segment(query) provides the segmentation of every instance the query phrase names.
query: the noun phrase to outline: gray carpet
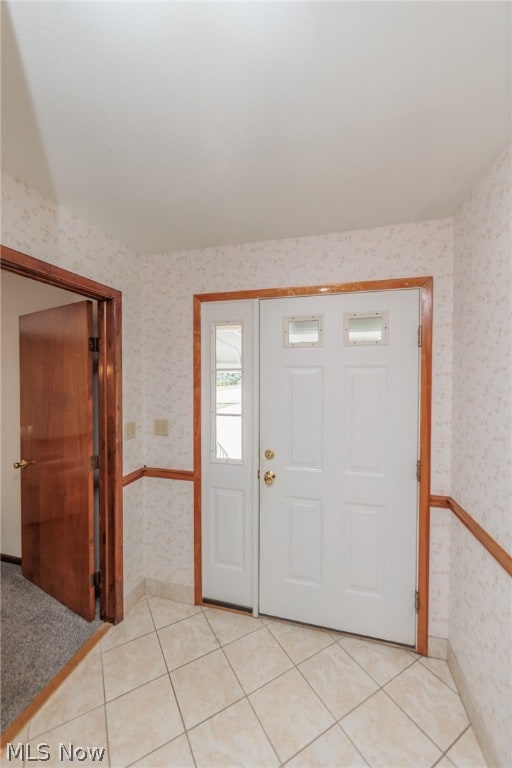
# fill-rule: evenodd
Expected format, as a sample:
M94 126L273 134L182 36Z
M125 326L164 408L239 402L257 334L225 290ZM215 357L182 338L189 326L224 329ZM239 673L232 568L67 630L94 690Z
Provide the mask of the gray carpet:
M104 622L97 618L90 624L23 577L19 565L1 562L1 732L11 723Z

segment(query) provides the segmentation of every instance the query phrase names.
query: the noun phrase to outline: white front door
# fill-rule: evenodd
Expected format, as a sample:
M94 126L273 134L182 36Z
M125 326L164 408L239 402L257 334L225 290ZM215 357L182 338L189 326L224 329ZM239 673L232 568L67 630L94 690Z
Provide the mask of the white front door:
M419 294L417 290L389 291L261 300L260 309L260 612L272 615L411 645L415 644L415 608L418 495L417 487L419 362L417 335L419 319ZM264 481L266 472L276 475L271 485Z

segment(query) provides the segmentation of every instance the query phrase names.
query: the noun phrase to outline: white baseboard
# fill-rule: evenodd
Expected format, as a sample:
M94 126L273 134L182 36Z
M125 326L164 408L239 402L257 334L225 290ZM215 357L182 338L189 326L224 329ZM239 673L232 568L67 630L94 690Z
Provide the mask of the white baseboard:
M144 597L146 593L145 581L146 580L142 579L130 590L124 593L124 616L126 616L137 603Z
M194 603L194 591L192 587L187 587L183 585L175 584L154 579L145 578L145 593L149 595L161 597L193 605Z
M490 736L476 705L466 680L451 646L448 641L448 647L447 662L459 692L462 701L466 709L468 716L489 768L508 768L500 760Z
M447 659L448 649L448 641L444 638L440 638L432 636L428 636L428 656L434 658L445 660Z
M193 588L153 579L143 578L131 589L124 594L124 615L126 616L139 601L145 597L150 596L157 596L193 605L194 603L194 593Z

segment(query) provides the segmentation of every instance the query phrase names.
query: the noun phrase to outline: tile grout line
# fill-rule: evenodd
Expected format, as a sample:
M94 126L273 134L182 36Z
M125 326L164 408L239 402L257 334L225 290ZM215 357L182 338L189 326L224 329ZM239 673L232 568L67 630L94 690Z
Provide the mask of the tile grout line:
M337 718L320 696L320 695L314 688L300 668L300 665L314 658L314 656L311 656L298 664L297 669L306 682L329 712L334 717L335 723L339 724L343 718L349 715L381 689L381 687L378 682L367 673L363 668L358 665L367 676L378 686L377 691L374 691L364 698L360 702L339 718ZM318 655L332 646L328 646L314 655ZM352 661L356 663L354 658L350 657ZM346 652L344 648L340 649Z
M421 656L419 659L415 660L414 664L420 664L420 667L445 686L449 692L454 695L458 698L463 708L470 725L471 723L469 716L463 703L462 699L458 690L454 691L452 687L447 684L437 675L421 663ZM413 668L411 667L415 665L409 665L397 675L385 683L386 686L407 670Z
M152 615L148 597L144 596L133 606L127 617L120 624L112 626L110 631L102 638L99 644L100 651L102 655L108 653L116 648L122 647L128 643L146 636L152 633L155 630L144 631L134 637L128 639L113 645L109 648L104 649L104 643L110 633L118 627L124 627L124 622L128 621L135 608L143 604L147 605L148 614L155 629L156 629L154 620Z
M382 683L374 677L350 651L343 646L340 640L337 641L341 647L366 674L381 688L382 688L401 674L407 669L413 666L418 660L412 657L410 663L397 672L392 675L389 679ZM396 650L404 650L405 653L411 653L404 649L396 648ZM388 646L394 648L396 646ZM365 642L363 639L361 642Z
M180 716L183 732L160 745L129 765L132 766L167 745L185 735L190 753L194 764L197 768L197 762L189 736L190 731L207 722L241 701L246 700L276 757L279 765L284 765L251 702L250 696L295 669L321 704L333 719L332 723L285 761L288 762L308 748L334 727L338 726L354 748L365 760L367 759L343 728L342 721L382 690L390 702L396 706L406 717L442 754L433 765L436 766L445 756L449 761L448 752L471 728L470 721L444 750L436 742L392 696L385 688L418 663L424 671L428 673L461 701L460 693L422 662L422 657L415 658L412 654L410 663L381 685L341 643L345 636L335 637L326 630L318 630L329 636L330 643L296 663L284 646L267 623L263 621L240 636L222 644L221 639L216 633L205 611L202 607L196 612L165 625L157 629L148 596L144 598L154 629L104 650L101 640L98 649L101 666L101 682L103 693L103 703L62 722L38 735L42 737L54 729L76 720L102 707L106 734L108 760L111 768L111 740L108 726L107 705L167 675ZM243 695L223 708L187 729L182 710L171 677L172 672L182 669L218 651L222 651L223 656L240 688ZM333 646L340 647L361 670L378 686L377 690L367 696L338 720L320 695L306 677L299 665L311 660ZM105 672L109 652L155 633L166 672L130 689L108 701L106 697ZM263 628L267 629L269 635L286 656L292 666L250 692L246 692L226 652L225 648L253 634ZM202 614L218 646L218 647L200 655L170 670L158 632ZM31 734L33 721L37 712L28 723L27 739L31 740L36 737ZM293 627L296 625L283 620L280 624ZM408 649L401 649L408 653Z
M330 715L333 717L334 721L329 727L320 733L312 740L302 747L298 752L291 756L287 762L295 757L315 742L320 737L336 726L341 728L341 719L336 718L334 714L320 696L307 679L299 667L299 665L314 658L319 655L328 648L339 645L338 641L334 638L332 638L332 634L328 633L333 642L311 655L306 657L297 663L293 660L279 640L272 632L271 627L266 627L269 631L283 651L288 657L295 668ZM359 749L345 731L342 728L342 730L356 750L363 758L367 763L366 759ZM351 712L358 708L358 707L374 694L371 694L352 709ZM345 649L342 648L349 656L355 662ZM287 626L297 626L293 624ZM377 681L373 681L378 685ZM282 673L282 676L287 673ZM365 674L367 674L364 669Z
M344 729L341 724L341 719L336 723L344 735L352 745L357 752L367 764L371 768L370 764L364 755L360 747L358 747L349 734ZM366 702L369 699L365 699Z
M340 727L339 723L334 714L320 697L300 670L299 665L319 655L325 650L336 644L336 640L328 633L333 642L297 663L293 660L279 640L272 632L271 628L265 624L265 628L285 654L293 666L292 668L284 671L275 677L258 687L249 694L245 694L249 704L263 731L274 751L281 767L285 765L281 760L252 703L249 696L264 688L268 684L284 676L291 671L295 669L306 683L319 701L333 719L332 723L299 749L296 753L292 754L286 761L287 763L310 746L318 739L334 727ZM243 691L243 687L228 657L224 653ZM288 623L283 621L283 624L290 626L295 626ZM361 752L353 745L360 756Z
M448 683L440 677L437 673L432 670L422 662L422 658L431 658L429 657L420 657L418 660L421 665L426 669L433 675L450 690L461 698L460 693L456 685L455 680L454 681L455 689ZM445 660L439 659L435 660L442 661L446 664L448 663Z
M142 599L146 602L154 628L153 630L144 631L140 634L116 644L111 647L100 651L103 653L108 653L113 650L143 637L150 635L154 631L158 632L159 631L175 624L185 621L189 618L200 613L200 609L189 616L182 617L160 627L157 627L151 608L150 600L152 596ZM179 602L170 600L167 602ZM162 600L166 598L158 598ZM102 640L100 644L104 642Z
M355 707L349 712L337 721L337 723L342 730L344 734L349 740L367 763L369 768L373 768L372 767L370 760L362 750L352 739L343 726L342 721L347 717L358 709L363 704L367 702L381 692L385 693L382 686L378 688L378 689L371 694L362 702Z
M448 758L448 753L472 727L471 722L469 722L467 726L454 740L447 748L443 754L443 756L445 756L449 759L451 760L451 758ZM478 746L480 746L479 743ZM477 742L478 744L478 739Z
M130 693L141 688L148 683L165 676L161 675L152 680L148 680L141 685L135 687L107 702L105 683L104 665L105 661L103 657L103 654L127 644L133 640L137 640L142 637L146 637L156 632L155 623L149 602L146 600L149 616L153 625L153 631L145 633L129 640L124 643L120 643L105 651L100 646L101 656L101 661L103 681L103 695L105 699L105 725L107 732L107 742L110 768L117 768L117 766L112 766L112 762L110 758L110 740L108 727L107 706L110 702L115 701ZM164 659L164 665L165 663L165 657Z
M168 664L165 655L158 632L155 624L155 633L157 638L167 671L167 676L169 680L172 692L178 709L183 728L183 735L185 735L189 749L194 765L197 768L197 764L196 760L189 737L182 710L172 679ZM158 749L165 745L160 745L157 749ZM179 738L178 734L175 738Z
M260 625L250 630L246 633L238 637L232 639L223 644L215 631L213 625L209 622L204 605L200 607L213 633L221 646L224 645L228 645L236 641L257 631L266 625L260 617L253 617L247 613L247 618L253 619L256 621L261 621ZM217 609L208 607L209 610L219 610ZM242 614L232 614L235 615L240 615ZM244 619L246 617L242 615Z
M285 762L288 762L299 754L305 749L310 746L319 738L336 725L340 727L339 722L329 708L314 689L299 668L299 665L313 658L321 653L328 648L338 644L336 639L332 637L332 634L327 632L332 641L328 645L309 656L307 656L298 663L295 662L281 642L273 633L271 628L267 623L266 628L270 635L275 641L289 659L292 665L292 669L295 669L308 685L329 714L333 717L334 721L329 727L320 733L312 740L305 745ZM273 682L291 671L290 669L283 672L268 682ZM281 620L280 625L291 626L301 626ZM258 688L251 692L251 694L265 687L269 683L265 683ZM362 753L354 746L359 754Z
M152 634L154 630L150 630L143 632L137 636L116 644L104 650L101 650L101 654L107 654L119 648L122 648L130 643L148 636Z
M178 735L152 750L152 751L145 754L135 760L122 768L132 768L138 764L142 760L144 760L154 754L160 749L167 746L180 738L186 734L178 734ZM118 768L114 766L110 766L110 768Z
M441 760L444 755L443 751L423 729L394 701L384 689L384 687L380 687L377 691L370 695L367 699L341 718L338 722L344 733L353 744L363 757L371 768L371 764L370 761L358 746L352 740L343 726L342 721L352 713L356 711L363 704L367 702L381 692L386 695L386 696L407 718L434 746L441 754L434 764L432 764L432 768Z
M267 629L286 655L287 655L291 662L295 667L299 664L304 662L312 658L322 651L336 643L330 635L332 642L308 656L302 659L298 662L295 662L291 655L288 652L285 647L276 635L272 631L271 627L267 625ZM288 626L298 626L293 624L287 623L283 621L282 623ZM318 630L319 632L323 632L323 630Z
M108 761L110 768L112 768L112 758L111 753L109 732L107 711L106 690L105 686L104 665L103 654L100 643L100 659L102 676L103 702L103 712L104 716L107 745Z
M249 694L247 694L235 670L232 665L230 660L224 650L224 646L221 646L221 650L240 687L244 694L244 697L261 728L263 733L267 740L277 759L279 766L282 766L283 764L273 744L249 698ZM258 630L263 627L267 629L266 625L262 625L262 627L258 627ZM238 641L243 638L237 638ZM248 635L244 635L241 637L245 637ZM234 702L231 706L238 702ZM207 617L204 618L208 621ZM252 635L252 630L251 633L247 633ZM232 641L236 643L236 640ZM229 646L229 643L225 644ZM239 699L240 702L243 699Z
M354 712L361 706L379 693L383 689L380 687L371 694L362 702L353 708L341 718L337 722L343 733L349 740L363 758L370 768L372 768L369 758L365 754L360 747L355 742L347 732L343 726L342 721L347 717Z
M155 623L155 632L159 632L169 628L185 622L197 616L201 615L201 611L197 611L188 616L182 617L171 622L158 627L157 627Z
M226 711L230 707L244 698L245 694L243 687L239 684L243 695L230 704L223 707L218 711L195 724L189 728L186 727L183 716L184 732L187 736L192 754L195 763L195 757L193 753L192 747L188 738L188 733L200 725L201 725L222 712ZM206 616L205 618L213 634L215 639L218 644L218 648L213 649L179 666L168 672L169 676L174 672L187 666L189 666L197 661L220 651L222 651L222 647L218 639L210 625ZM175 697L181 714L181 708L179 704L177 695L175 693ZM174 692L174 687L171 680L171 684Z
M328 648L332 648L334 644L340 648L340 644L336 638L333 638L331 633L328 633L333 642L328 645L314 654L302 660L296 664L291 657L287 654L295 668L299 673L325 708L334 719L334 723L321 733L289 759L292 759L305 749L310 746L319 738L330 730L334 726L342 727L340 722L342 718L338 719L323 700L321 699L320 695L316 692L299 667L299 665L319 655ZM342 728L344 734L345 734L356 750L365 760L364 756L347 734ZM270 628L268 629L276 641L282 648L285 653L287 653L285 649L277 638L273 634ZM371 694L349 712L353 711L374 694ZM341 646L342 650L344 651L352 658L345 649ZM377 681L373 681L378 685ZM362 670L367 674L365 670Z
M72 722L105 706L106 702L105 697L105 691L103 673L103 663L101 654L98 654L100 658L101 672L101 684L103 692L103 702L81 712L67 719L62 720L48 728L38 732L32 733L33 722L36 718L54 698L57 698L62 686L56 689L49 698L30 719L26 725L27 729L27 740L32 741L37 738L41 738L55 729ZM89 653L85 658L81 660L80 665L84 663L90 656ZM69 681L72 679L73 675L79 667L78 665L68 680Z
M445 751L424 729L420 724L416 722L410 714L397 702L393 698L385 689L388 684L399 677L405 672L417 663L421 663L421 656L417 659L413 659L412 663L407 666L383 684L382 685L369 674L379 687L377 691L376 691L355 707L336 722L342 727L345 734L346 732L342 724L342 720L361 706L380 691L382 691L387 697L421 732L441 753L440 759L435 763L437 764L446 754L468 729L472 725L469 723L455 739ZM420 666L437 678L437 675L429 670L423 665ZM439 680L453 693L455 693L451 687L446 685L443 680ZM350 656L358 663L356 658ZM346 649L344 649L348 653L350 652ZM363 667L359 665L365 671Z
M389 693L382 687L382 691L389 699L421 732L443 755L444 751L442 747L424 730L424 728L417 723L410 714L407 713L399 703L395 701Z

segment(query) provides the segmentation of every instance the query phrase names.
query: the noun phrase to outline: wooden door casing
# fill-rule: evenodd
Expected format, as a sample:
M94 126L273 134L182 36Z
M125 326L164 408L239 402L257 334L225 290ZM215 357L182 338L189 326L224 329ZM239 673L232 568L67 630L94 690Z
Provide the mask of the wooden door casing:
M122 468L122 293L116 289L16 250L2 244L0 263L1 268L12 273L88 297L98 302L99 363L98 368L99 396L99 451L101 458L99 473L99 489L100 567L101 577L100 600L100 613L104 620L117 623L123 619L123 495Z
M194 386L194 594L196 604L202 604L202 493L202 478L201 445L202 431L201 386L201 316L203 303L210 302L268 298L291 296L300 296L418 288L420 296L422 339L420 353L420 426L419 451L421 470L419 482L418 578L417 621L417 640L416 651L422 655L428 655L429 593L430 482L431 450L433 288L433 276L421 276L323 285L282 287L197 294L193 296L193 364Z

